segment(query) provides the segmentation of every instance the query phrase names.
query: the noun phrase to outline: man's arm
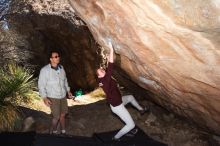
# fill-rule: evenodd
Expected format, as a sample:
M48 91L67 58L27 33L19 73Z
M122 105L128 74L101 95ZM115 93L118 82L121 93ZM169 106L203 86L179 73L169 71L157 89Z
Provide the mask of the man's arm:
M47 79L46 75L46 71L43 69L41 69L38 81L38 85L39 93L42 98L46 98L47 97L46 86Z
M69 87L66 75L65 70L64 71L65 79L65 83L64 84L68 94L68 98L72 98L72 94L70 90L70 87Z
M68 97L67 98L71 99L71 98L75 99L75 97L73 97L72 92L71 94L70 88L68 84L67 77L65 80L65 86L67 91Z
M50 106L51 105L51 101L47 98L46 86L47 80L46 71L42 69L41 69L38 82L38 87L40 96L42 97L45 104L45 105Z

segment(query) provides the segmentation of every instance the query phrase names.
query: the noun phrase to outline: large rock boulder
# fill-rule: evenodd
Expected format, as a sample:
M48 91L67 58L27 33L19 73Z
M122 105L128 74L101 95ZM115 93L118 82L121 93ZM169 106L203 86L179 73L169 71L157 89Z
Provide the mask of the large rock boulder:
M78 16L84 20L98 43L105 47L109 39L112 41L119 59L118 65L130 78L134 82L144 89L149 90L154 94L154 101L171 110L178 114L186 117L201 126L211 130L216 133L220 133L220 52L219 48L220 42L220 3L217 1L212 1L194 0L190 1L152 0L139 0L131 1L113 0L109 1L105 0L70 0L70 3Z
M105 48L107 42L111 40L115 47L116 57L116 74L120 82L134 90L146 93L151 92L153 100L167 109L187 118L202 127L216 133L220 133L220 89L220 54L219 50L220 40L219 33L220 27L220 3L217 1L205 1L201 0L183 1L178 0L174 1L168 0L137 0L133 1L111 0L112 1L104 0L102 1L94 0L12 0L8 12L0 15L0 19L5 18L8 22L9 26L9 30L0 30L0 64L4 64L5 60L16 60L17 62L28 63L35 66L37 76L40 68L48 62L46 53L52 48L56 48L62 52L62 63L66 70L70 84L72 89L83 88L88 90L96 87L96 81L95 68L99 55L97 55L98 47L96 41Z

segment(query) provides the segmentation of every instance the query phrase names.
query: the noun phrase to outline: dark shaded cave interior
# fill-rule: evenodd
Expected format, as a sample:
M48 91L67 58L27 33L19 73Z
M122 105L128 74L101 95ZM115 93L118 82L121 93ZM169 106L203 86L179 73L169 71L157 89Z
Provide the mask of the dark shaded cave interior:
M6 57L10 60L16 60L17 63L30 66L34 68L35 77L38 77L41 68L45 65L49 63L49 54L51 50L55 50L60 52L61 59L61 63L64 67L68 80L70 86L72 91L82 89L85 93L94 90L97 86L95 69L99 66L104 62L103 58L103 54L106 54L106 51L102 49L96 42L93 36L84 22L77 16L72 19L68 19L60 16L52 15L47 15L43 14L41 15L32 13L18 15L16 14L10 14L7 18L9 25L8 35L14 39L13 44L11 40L6 40L6 46L4 46L8 48L12 47L14 51L9 50L14 53L10 54ZM129 91L137 96L144 97L144 98L149 96L149 93L145 90L141 88L136 84L132 82L128 75L121 69L120 64L120 55L116 55L116 64L115 69L114 76L118 81L120 85L126 87Z
M11 55L17 56L18 63L25 63L30 65L34 67L36 78L39 74L40 68L49 63L49 53L53 50L59 51L61 58L61 63L64 67L66 72L69 84L72 90L83 89L86 93L86 91L90 91L97 87L96 82L95 68L99 63L101 59L100 55L96 52L100 50L99 45L95 41L92 35L86 25L82 24L77 25L69 20L58 16L50 16L44 15L31 14L27 15L11 15L9 19L10 29L11 32L15 32L21 38L14 48L15 53ZM25 56L22 54L30 54ZM25 51L27 53L21 53Z

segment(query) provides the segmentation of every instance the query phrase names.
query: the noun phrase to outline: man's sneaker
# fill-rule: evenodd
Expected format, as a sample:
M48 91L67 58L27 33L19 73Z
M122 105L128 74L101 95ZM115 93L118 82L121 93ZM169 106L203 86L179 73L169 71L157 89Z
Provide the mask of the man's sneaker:
M51 132L51 134L56 135L58 135L59 134L57 130L55 130Z
M65 130L61 130L61 136L67 136L66 131Z
M145 106L142 111L141 109L140 111L140 115L144 115L145 113L150 111L150 108Z

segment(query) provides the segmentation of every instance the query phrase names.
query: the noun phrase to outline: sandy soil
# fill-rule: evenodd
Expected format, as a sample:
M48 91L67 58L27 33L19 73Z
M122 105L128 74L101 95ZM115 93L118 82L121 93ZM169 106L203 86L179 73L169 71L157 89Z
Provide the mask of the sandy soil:
M150 106L151 111L142 116L139 113L139 112L130 105L126 106L133 118L137 126L144 130L147 135L156 140L166 143L170 146L207 146L211 145L208 142L209 134L205 133L198 129L194 126L189 124L185 121L181 120L174 115L155 105L145 100L138 101L142 104L146 106ZM68 99L69 113L66 118L67 128L67 132L69 135L88 136L92 136L93 133L97 132L101 132L114 130L119 129L124 125L118 118L119 117L114 116L110 110L110 108L103 97L94 97L87 95L82 95L84 96L78 97L74 100ZM32 110L28 109L24 110L24 113L26 117L32 116L35 122L33 127L38 133L48 133L50 122L51 115L50 114L50 109L44 105L43 101L39 100L34 104L39 105Z

